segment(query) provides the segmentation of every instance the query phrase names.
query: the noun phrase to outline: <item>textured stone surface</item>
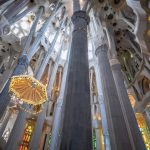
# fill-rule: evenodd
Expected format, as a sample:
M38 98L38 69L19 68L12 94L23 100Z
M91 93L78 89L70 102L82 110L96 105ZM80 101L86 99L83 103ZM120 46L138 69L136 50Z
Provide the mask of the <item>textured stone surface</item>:
M145 149L145 145L144 145L142 137L139 129L137 123L133 110L131 106L130 101L128 97L127 91L124 84L124 80L122 75L121 70L120 64L113 64L111 67L117 90L120 102L123 112L125 120L126 120L126 124L128 129L129 135L130 133L130 138L133 144L132 144L135 148L137 150L143 150Z
M64 121L62 133L61 150L90 150L92 149L91 128L91 117L90 98L89 77L88 58L87 37L87 25L89 21L89 19L85 12L81 11L77 11L79 12L75 12L72 18L74 25L74 30L72 34L72 44L70 57L69 66L68 77L66 90L65 102L66 100Z
M20 110L16 120L13 128L11 132L10 137L6 145L5 150L15 150L19 149L19 145L21 144L22 137L24 130L25 124L27 113L22 110Z
M106 109L106 113L108 125L108 129L110 137L111 149L114 150L132 150L132 149L128 133L127 129L123 115L121 108L121 107L117 93L117 92L114 81L110 66L107 54L107 46L105 45L101 45L103 46L98 47L96 53L98 57L99 66L100 72L100 76L102 80L102 89L104 96L104 102Z

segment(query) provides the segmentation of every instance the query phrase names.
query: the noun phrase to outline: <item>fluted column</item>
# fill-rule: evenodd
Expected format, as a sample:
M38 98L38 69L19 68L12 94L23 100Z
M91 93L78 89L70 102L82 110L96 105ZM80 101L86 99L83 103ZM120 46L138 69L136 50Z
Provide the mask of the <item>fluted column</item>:
M72 21L74 25L74 29L72 35L72 43L70 57L68 74L68 78L67 82L65 99L66 102L65 107L65 112L62 132L61 145L60 150L64 150L68 149L75 150L91 150L92 146L91 141L92 143L91 135L92 137L91 130L91 118L90 97L89 74L88 57L87 36L87 25L89 22L89 18L86 13L87 12L82 11L78 11L74 13L72 17Z
M99 64L95 63L95 68L96 80L98 92L98 100L100 108L101 115L102 121L102 125L104 140L104 145L106 150L110 150L111 149L110 140L108 129L108 125L107 120L105 107L104 102L104 97L102 91L102 79L100 77L99 68L98 70L98 65Z
M137 123L134 112L133 111L127 92L127 91L124 84L124 79L121 71L121 67L119 62L115 57L113 60L113 57L110 61L112 71L115 83L117 90L119 98L119 99L123 113L125 120L126 124L130 137L131 143L132 141L132 146L137 150L144 150L145 148L145 146L139 129Z
M107 51L108 49L106 44L102 44L104 45L99 46L96 51L96 54L98 58L100 72L100 76L102 81L102 89L104 97L104 102L106 110L106 113L108 125L108 129L110 137L111 149L114 150L131 150L133 149L131 145L129 137L128 132L126 125L121 108L121 107L117 93L117 92L114 81L110 66L107 54Z

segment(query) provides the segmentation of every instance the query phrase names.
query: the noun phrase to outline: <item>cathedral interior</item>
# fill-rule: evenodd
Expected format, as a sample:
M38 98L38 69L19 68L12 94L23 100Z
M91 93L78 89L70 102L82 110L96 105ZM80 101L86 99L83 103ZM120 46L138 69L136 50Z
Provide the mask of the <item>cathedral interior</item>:
M0 150L150 150L150 46L150 0L0 0Z

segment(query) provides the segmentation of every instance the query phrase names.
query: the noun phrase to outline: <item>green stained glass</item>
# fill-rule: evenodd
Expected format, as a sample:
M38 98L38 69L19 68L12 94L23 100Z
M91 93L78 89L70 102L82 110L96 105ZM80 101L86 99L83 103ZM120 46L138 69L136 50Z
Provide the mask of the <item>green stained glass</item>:
M92 142L93 150L96 150L96 145L97 147L96 142L96 133L94 129L93 131Z

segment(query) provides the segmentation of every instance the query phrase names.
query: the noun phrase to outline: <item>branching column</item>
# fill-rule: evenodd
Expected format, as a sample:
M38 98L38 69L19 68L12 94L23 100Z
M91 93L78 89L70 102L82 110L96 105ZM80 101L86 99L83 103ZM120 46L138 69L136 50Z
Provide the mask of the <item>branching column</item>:
M32 10L33 7L32 6L34 5L30 6L30 3L31 5L30 0L18 0L16 1L15 1L8 5L7 8L4 9L4 12L3 10L1 14L0 25L0 34L1 36L9 33L10 29L10 25L12 25L12 24L20 19L22 18L20 17L24 17L28 12ZM27 5L28 6L30 7L26 9L25 9Z
M91 118L90 97L89 75L88 57L87 36L87 25L89 22L89 18L86 13L87 12L82 11L78 11L74 13L72 17L72 21L74 25L74 30L72 34L72 43L70 57L68 75L68 76L65 99L66 103L65 106L65 113L63 127L62 131L61 146L61 150L71 149L72 150L90 150L92 149L91 138L91 130L92 132L91 125Z
M100 76L102 81L102 89L104 97L104 102L106 110L107 119L108 125L108 129L110 137L111 149L114 150L132 150L132 149L128 133L126 125L121 108L121 107L117 93L117 92L114 81L110 66L107 54L107 51L108 49L106 44L103 44L97 48L96 52L98 59L100 72Z

